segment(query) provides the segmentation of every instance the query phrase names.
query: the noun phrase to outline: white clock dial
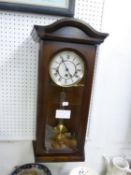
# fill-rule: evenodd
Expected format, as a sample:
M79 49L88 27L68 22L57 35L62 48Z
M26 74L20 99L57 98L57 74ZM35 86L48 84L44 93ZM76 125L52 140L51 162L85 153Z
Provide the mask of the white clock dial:
M76 52L68 50L64 51L62 51L56 54L52 59L49 67L49 71L51 78L53 81L55 83L60 86L66 87L71 86L72 86L77 83L81 80L84 74L84 63L82 59Z

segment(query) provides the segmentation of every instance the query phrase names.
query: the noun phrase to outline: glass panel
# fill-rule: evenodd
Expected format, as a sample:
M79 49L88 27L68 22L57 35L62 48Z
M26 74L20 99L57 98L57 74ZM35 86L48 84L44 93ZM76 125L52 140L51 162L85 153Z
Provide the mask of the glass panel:
M73 153L77 151L78 151L80 140L79 128L81 112L82 101L81 100L83 95L84 89L84 85L80 82L77 86L69 87L61 87L57 85L50 80L49 85L48 91L47 112L48 116L47 117L46 126L45 143L44 147L45 147L47 152L56 153L62 153L60 152L69 153Z

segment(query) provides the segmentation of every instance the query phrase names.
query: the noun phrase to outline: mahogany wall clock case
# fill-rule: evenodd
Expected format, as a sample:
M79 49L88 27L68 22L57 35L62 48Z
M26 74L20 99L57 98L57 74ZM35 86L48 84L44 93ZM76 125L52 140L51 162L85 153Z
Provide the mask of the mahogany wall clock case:
M71 18L66 18L57 21L51 25L45 26L35 26L32 32L32 36L35 41L40 43L39 55L38 78L38 90L37 113L36 142L35 140L34 144L34 148L36 160L37 161L51 162L56 161L84 161L84 151L85 137L87 125L91 92L94 68L96 53L97 46L102 43L108 34L95 31L92 27L86 24L81 21Z

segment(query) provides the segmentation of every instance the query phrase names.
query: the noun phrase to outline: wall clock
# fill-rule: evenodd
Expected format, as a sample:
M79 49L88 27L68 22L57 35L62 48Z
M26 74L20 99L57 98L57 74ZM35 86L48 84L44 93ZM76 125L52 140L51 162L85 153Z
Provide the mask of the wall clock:
M108 34L95 31L92 27L78 20L70 18L66 18L57 21L51 25L45 26L35 26L32 32L32 36L35 41L40 43L39 55L38 78L38 90L37 113L36 140L34 143L34 148L36 161L52 162L55 161L84 161L84 151L85 137L87 125L92 83L96 52L97 46L102 43Z

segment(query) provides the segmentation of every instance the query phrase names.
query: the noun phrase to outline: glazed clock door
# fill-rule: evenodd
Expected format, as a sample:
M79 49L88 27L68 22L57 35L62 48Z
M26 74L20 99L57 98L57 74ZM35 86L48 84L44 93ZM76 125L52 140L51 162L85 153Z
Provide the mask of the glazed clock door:
M46 120L45 143L45 152L47 151L51 153L78 153L82 142L80 132L81 134L79 123L81 123L82 115L81 111L83 102L82 98L84 94L86 83L85 85L86 74L87 76L86 65L83 55L74 48L74 46L70 45L71 50L61 48L59 44L55 42L55 47L57 47L57 52L49 53L49 64L47 64L49 67L49 71L47 74L49 80L47 89L48 96L46 100L47 104L46 109L47 120ZM52 46L54 48L53 43ZM51 43L50 46L51 48Z

